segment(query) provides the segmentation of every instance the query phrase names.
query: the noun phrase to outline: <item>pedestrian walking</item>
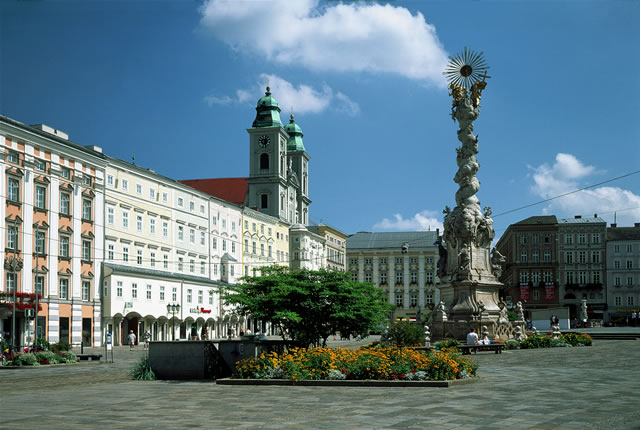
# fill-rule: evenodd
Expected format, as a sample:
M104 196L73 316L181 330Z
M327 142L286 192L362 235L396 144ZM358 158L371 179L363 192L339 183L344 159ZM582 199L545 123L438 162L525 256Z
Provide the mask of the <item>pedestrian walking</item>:
M144 349L148 349L150 340L151 340L151 335L148 329L147 329L143 335L144 345Z
M635 326L637 325L638 317L637 313L634 310L631 314L631 326Z
M130 350L134 350L136 338L136 336L133 331L134 330L130 330L128 335L128 339L130 347Z
M554 324L556 319L555 314L552 314L550 318L550 329L553 329Z

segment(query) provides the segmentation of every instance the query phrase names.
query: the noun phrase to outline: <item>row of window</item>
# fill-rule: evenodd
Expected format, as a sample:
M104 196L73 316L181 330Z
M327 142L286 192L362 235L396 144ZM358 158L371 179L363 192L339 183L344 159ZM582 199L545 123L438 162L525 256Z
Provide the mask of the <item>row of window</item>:
M139 291L137 283L131 283L127 297L136 300L139 298ZM116 297L123 298L125 297L123 282L121 281L117 281L116 286ZM147 283L144 296L146 300L153 300L154 296L153 291L154 289L152 285L148 284ZM161 302L166 301L166 287L161 285L158 290L158 297ZM186 291L186 302L191 305L194 301L193 289L189 288ZM171 287L171 302L178 302L178 291L177 287ZM197 304L204 304L204 290L197 290ZM214 295L212 291L208 291L208 305L214 305ZM105 297L107 294L107 290L105 287Z
M47 166L48 162L44 160L36 158L34 161L35 167L35 171L39 171L45 173L47 172ZM7 162L20 166L20 158L18 153L14 151L9 150L7 157ZM70 180L72 180L71 169L60 166L60 177ZM83 184L90 187L93 181L91 177L85 174L83 176Z
M398 257L394 259L396 265L404 265L404 257ZM387 258L381 256L378 260L378 265L387 265ZM409 257L409 264L418 264L418 257ZM433 257L425 257L425 264L433 264ZM364 258L364 265L372 265L372 258ZM358 259L351 258L350 261L350 265L358 265Z
M620 269L622 268L621 261L619 260L614 260L614 269ZM633 269L633 260L626 260L626 264L625 265L626 269Z
M250 249L249 244L249 240L245 238L244 243L244 253L247 254L257 255L257 242L252 240L252 245ZM260 256L265 257L265 244L261 243L260 246ZM268 257L272 259L272 245L268 245ZM234 248L235 243L231 242L233 247L235 252L235 246ZM280 250L278 253L280 254Z
M156 200L159 193L153 187L149 187L149 199ZM113 175L107 175L107 185L112 187L117 188L115 179ZM126 192L129 188L128 179L120 179L120 188ZM139 195L143 195L144 193L142 184L138 183L136 185L136 193ZM185 207L184 197L177 197L177 206L181 208ZM161 194L163 203L168 203L169 197L168 192L162 192ZM189 201L189 210L193 213L197 204L193 201ZM199 213L203 215L205 214L206 208L205 204L199 204ZM212 218L213 225L217 225L217 215ZM222 227L226 229L226 220L222 219ZM232 224L232 230L235 231L235 221Z
M404 294L401 292L397 292L395 295L395 302L396 306L404 306ZM409 297L409 306L414 307L418 306L418 295L413 293ZM430 293L425 293L425 304L433 304L433 295Z
M520 272L520 284L526 284L530 281L536 284L543 282L546 284L553 284L553 272L549 271L539 272L540 271L535 271L530 273L528 272Z
M622 286L622 277L617 276L615 277L614 278L614 284L617 288L618 287ZM633 277L629 276L627 277L626 278L626 284L628 287L632 287L634 285L634 281Z
M539 244L540 242L540 234L538 233L532 233L531 236L531 243L534 244ZM519 240L520 244L527 244L528 239L528 235L529 234L525 233L519 236ZM551 234L549 233L544 233L542 237L543 243L551 243Z
M633 244L627 244L625 247L626 252L628 253L632 253L633 251ZM620 253L621 249L621 246L619 245L613 245L614 253Z
M582 284L586 284L590 282L595 284L602 282L601 273L602 272L596 271L591 272L591 282L589 279L589 272L585 271L579 271L577 272L569 271L565 273L565 280L567 284L576 284L574 283Z
M404 272L400 271L395 271L395 284L403 284L404 280ZM387 272L383 271L379 273L379 284L387 284ZM434 279L434 275L433 272L425 272L425 283L432 284ZM410 272L410 284L417 284L418 276L417 272ZM365 282L373 282L373 277L371 272L364 272L364 278ZM352 272L352 280L357 281L358 279L358 272Z
M597 264L601 263L601 255L600 251L592 251L590 254L590 259L588 259L589 255L588 251L579 251L575 252L571 251L564 251L565 261L566 264L572 264L576 263L581 264L592 263Z
M70 245L71 237L67 235L61 234L58 239L59 245L59 257L66 258L72 258L72 248ZM14 225L7 225L7 248L18 252L18 227ZM34 248L35 254L42 255L46 254L46 233L42 231L36 231L34 237L35 246ZM82 260L87 262L91 261L92 251L92 240L82 240Z
M59 284L58 297L61 299L69 299L70 285L70 278L59 278ZM17 273L7 272L6 279L6 291L9 292L17 291ZM36 276L34 279L34 291L44 297L45 295L45 276ZM81 296L83 301L89 301L91 292L91 281L82 281L82 287Z
M564 244L569 245L577 243L578 244L587 244L587 239L588 235L585 233L578 234L564 234ZM591 233L591 244L597 244L601 243L600 241L601 235L600 233Z
M251 231L255 233L257 233L258 229L258 224L254 222L253 222L251 226ZM249 231L249 222L248 220L244 220L244 229L245 231ZM265 234L265 227L264 223L259 225L260 229L260 234ZM267 230L269 238L270 237L272 236L272 228L268 226ZM278 240L280 237L280 235L278 231Z
M47 210L47 187L36 184L35 191L34 208L42 210ZM7 197L10 202L20 203L20 181L10 177L8 179ZM59 214L70 216L72 215L72 200L71 193L60 191L60 201ZM92 220L92 200L83 197L82 202L82 220Z
M634 296L627 296L626 299L626 305L630 306L634 306L635 304L635 300ZM623 300L622 296L615 296L614 298L614 302L616 306L621 306L623 302Z
M175 266L175 270L181 272L186 272L194 274L206 275L207 271L206 269L207 265L206 261L200 261L197 265L195 259L191 259L186 263L183 257L179 256ZM156 251L150 251L149 256L148 265L152 268L161 268L169 271L169 254L165 253L162 256L162 262L158 261L156 255ZM130 249L128 245L123 245L119 260L121 263L128 263L133 258L130 253ZM107 261L116 261L115 244L108 242L106 257ZM140 266L144 265L147 260L144 257L144 251L140 248L136 248L135 263ZM218 268L219 266L224 277L225 271L225 264L221 263L212 263L212 275L218 275ZM234 266L230 265L229 271L231 276L234 276Z
M543 250L543 263L551 263L552 259L552 254L550 250ZM531 263L540 263L540 255L538 250L532 250L531 253ZM527 249L522 249L520 257L520 263L527 263L529 255ZM599 257L599 252L598 255Z

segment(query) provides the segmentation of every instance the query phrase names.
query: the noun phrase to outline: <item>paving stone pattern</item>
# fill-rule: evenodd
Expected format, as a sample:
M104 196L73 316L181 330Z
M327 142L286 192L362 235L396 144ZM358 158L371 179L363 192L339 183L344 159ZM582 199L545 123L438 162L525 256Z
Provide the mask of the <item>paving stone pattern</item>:
M0 370L1 413L0 428L40 429L45 428L83 429L104 428L112 429L175 428L241 429L248 428L281 429L416 429L420 428L447 429L640 429L640 341L612 341L602 340L591 347L506 351L499 355L489 352L472 355L480 366L480 383L443 388L390 388L270 386L225 386L206 381L132 381L127 375L130 366L145 353L141 348L131 353L126 347L115 347L115 364L91 363L68 366Z

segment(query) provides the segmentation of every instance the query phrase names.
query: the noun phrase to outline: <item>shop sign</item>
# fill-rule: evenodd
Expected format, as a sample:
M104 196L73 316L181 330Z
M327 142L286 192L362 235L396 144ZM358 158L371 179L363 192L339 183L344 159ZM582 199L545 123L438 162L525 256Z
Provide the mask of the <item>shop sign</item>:
M521 285L520 288L520 300L524 301L525 300L529 300L529 286L527 285Z
M553 300L554 298L554 286L552 285L546 285L545 288L545 299L548 300Z
M126 309L133 308L133 302L125 302L124 307Z

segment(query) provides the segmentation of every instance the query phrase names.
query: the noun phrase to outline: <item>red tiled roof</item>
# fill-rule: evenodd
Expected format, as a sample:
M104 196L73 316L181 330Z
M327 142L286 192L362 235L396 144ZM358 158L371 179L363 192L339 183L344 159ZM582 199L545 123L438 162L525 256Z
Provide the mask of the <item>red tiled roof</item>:
M181 183L208 194L226 201L240 205L244 204L248 188L247 178L216 178L214 179L203 179L181 180L177 181Z

